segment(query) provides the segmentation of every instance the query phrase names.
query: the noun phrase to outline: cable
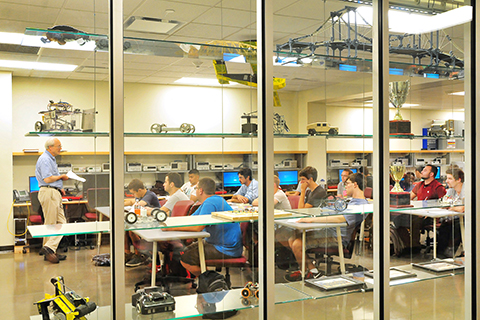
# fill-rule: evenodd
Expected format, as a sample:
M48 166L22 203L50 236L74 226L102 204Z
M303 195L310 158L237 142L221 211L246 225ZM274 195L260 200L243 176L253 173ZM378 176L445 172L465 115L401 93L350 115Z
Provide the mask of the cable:
M22 234L18 234L12 233L9 227L9 226L8 222L10 217L12 214L13 208L15 201L16 200L13 200L8 217L7 218L7 231L12 235L16 237L19 237L26 234L27 232L27 227L25 230ZM28 212L27 221L28 221L30 214L29 209Z

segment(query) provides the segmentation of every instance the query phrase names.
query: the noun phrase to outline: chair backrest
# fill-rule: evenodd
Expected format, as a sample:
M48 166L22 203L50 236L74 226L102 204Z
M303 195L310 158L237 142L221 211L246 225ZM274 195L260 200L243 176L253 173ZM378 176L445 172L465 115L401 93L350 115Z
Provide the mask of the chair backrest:
M373 199L373 189L370 187L366 187L364 191L364 194L365 198Z
M194 203L192 200L181 200L176 202L172 211L171 215L172 217L177 216L187 216L191 207Z
M38 199L38 191L35 191L30 193L30 197L31 203L32 212L36 215L40 215L42 221L44 220L43 211L39 200Z
M90 211L95 209L96 207L105 206L109 206L110 204L110 195L109 188L91 188L87 190L87 204Z
M159 201L160 207L163 207L167 201L168 200L164 199Z
M288 199L290 203L292 209L298 209L298 205L300 197L300 195L292 195L288 197Z

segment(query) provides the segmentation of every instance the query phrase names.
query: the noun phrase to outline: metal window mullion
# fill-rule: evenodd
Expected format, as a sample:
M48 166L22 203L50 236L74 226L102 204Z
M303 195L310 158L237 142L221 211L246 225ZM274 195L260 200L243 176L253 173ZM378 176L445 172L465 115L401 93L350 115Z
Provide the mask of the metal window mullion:
M373 117L373 151L374 197L373 233L374 253L374 319L390 320L389 299L390 295L389 284L389 267L390 263L389 246L389 208L388 185L389 149L388 84L389 78L388 21L389 0L384 0L373 1L374 11L373 36Z
M274 319L274 309L275 293L274 243L273 188L273 152L274 148L273 129L273 59L272 55L273 49L273 0L257 1L257 58L258 82L257 96L259 132L258 136L259 188L259 281L260 289L259 312L259 319Z
M110 318L117 320L125 320L125 283L124 250L124 222L123 218L124 196L123 190L124 174L124 101L123 70L123 0L109 0L109 72L110 116L110 136L109 140L110 148L110 200L111 214L110 218L111 268L111 309Z

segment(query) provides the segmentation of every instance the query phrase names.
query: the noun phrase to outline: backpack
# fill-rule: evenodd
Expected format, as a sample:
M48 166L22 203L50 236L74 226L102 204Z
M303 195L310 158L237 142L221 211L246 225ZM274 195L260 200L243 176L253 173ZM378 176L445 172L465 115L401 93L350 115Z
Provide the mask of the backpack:
M233 316L237 314L237 310L224 311L220 312L216 312L216 303L221 302L226 294L226 290L230 289L223 275L213 270L208 270L198 276L198 284L197 293L202 294L201 298L203 299L202 305L203 313L204 313L202 319L225 319Z
M401 232L399 233L400 230L391 225L390 228L390 254L392 255L401 256L403 252L406 247L404 241L402 238Z

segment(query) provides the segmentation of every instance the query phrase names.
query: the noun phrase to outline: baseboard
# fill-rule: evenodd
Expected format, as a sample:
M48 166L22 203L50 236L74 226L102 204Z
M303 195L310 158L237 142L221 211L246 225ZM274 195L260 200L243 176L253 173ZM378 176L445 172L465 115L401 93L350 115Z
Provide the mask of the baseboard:
M14 250L14 245L10 245L6 246L0 246L0 252L13 252Z

